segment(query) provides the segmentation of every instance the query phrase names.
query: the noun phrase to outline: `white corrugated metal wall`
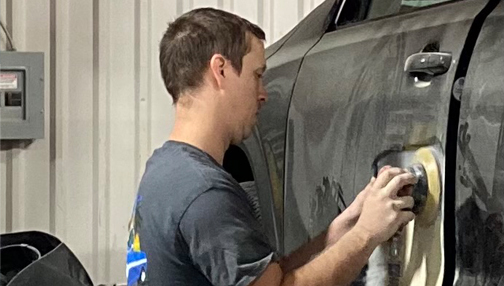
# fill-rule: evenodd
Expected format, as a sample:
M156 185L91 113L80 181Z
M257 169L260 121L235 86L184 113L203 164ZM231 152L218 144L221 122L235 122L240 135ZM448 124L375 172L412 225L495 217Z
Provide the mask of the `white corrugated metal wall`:
M0 0L0 17L11 32L17 49L21 51L40 51L45 53L45 139L32 142L2 142L0 154L0 233L27 230L40 230L53 233L69 245L83 263L95 283L125 282L125 254L128 222L136 189L146 161L153 150L164 142L170 131L173 119L173 108L160 78L157 57L158 43L167 23L182 13L196 7L211 6L234 12L258 24L265 30L269 44L278 39L324 0L70 0ZM5 49L5 36L1 34L1 45Z

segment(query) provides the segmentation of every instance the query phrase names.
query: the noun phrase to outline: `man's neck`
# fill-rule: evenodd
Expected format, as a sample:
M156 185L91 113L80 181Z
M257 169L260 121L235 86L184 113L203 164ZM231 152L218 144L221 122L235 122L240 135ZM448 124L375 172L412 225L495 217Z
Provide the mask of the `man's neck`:
M209 154L215 160L222 166L224 155L229 146L230 143L225 134L221 124L217 124L212 118L203 118L203 116L181 116L177 115L174 126L169 138L171 140L185 143L198 148Z

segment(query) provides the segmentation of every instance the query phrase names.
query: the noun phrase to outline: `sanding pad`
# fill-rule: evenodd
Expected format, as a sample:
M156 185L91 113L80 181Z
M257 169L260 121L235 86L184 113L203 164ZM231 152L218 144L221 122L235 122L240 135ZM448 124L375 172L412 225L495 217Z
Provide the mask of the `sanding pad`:
M414 158L414 162L421 164L424 168L428 187L426 201L422 211L417 216L415 220L418 225L425 227L432 225L435 221L438 215L439 209L441 190L441 182L439 169L437 160L433 152L430 148L420 148L415 153Z

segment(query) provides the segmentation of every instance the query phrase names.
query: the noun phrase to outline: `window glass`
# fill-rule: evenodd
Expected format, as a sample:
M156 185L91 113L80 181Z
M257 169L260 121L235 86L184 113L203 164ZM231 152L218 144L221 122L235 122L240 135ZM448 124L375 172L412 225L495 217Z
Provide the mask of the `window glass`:
M343 9L338 20L337 26L342 26L366 20L398 14L407 13L425 7L436 5L441 3L453 1L454 0L346 0Z

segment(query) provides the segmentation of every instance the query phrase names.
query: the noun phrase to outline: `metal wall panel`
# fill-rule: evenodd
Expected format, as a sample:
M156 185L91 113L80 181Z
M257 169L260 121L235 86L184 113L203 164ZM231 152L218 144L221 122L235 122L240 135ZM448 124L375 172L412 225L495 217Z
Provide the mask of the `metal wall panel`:
M168 23L184 12L196 7L210 6L234 12L260 25L266 32L268 45L288 32L298 22L323 0L256 0L252 1L232 0L106 0L0 0L0 17L11 32L17 49L21 51L40 51L45 53L45 139L31 142L2 142L0 154L0 233L35 229L55 234L75 252L90 274L95 284L124 282L127 227L136 189L150 154L167 139L174 117L174 111L159 74L158 58L158 43ZM3 34L0 38L0 49L5 49L5 38Z

